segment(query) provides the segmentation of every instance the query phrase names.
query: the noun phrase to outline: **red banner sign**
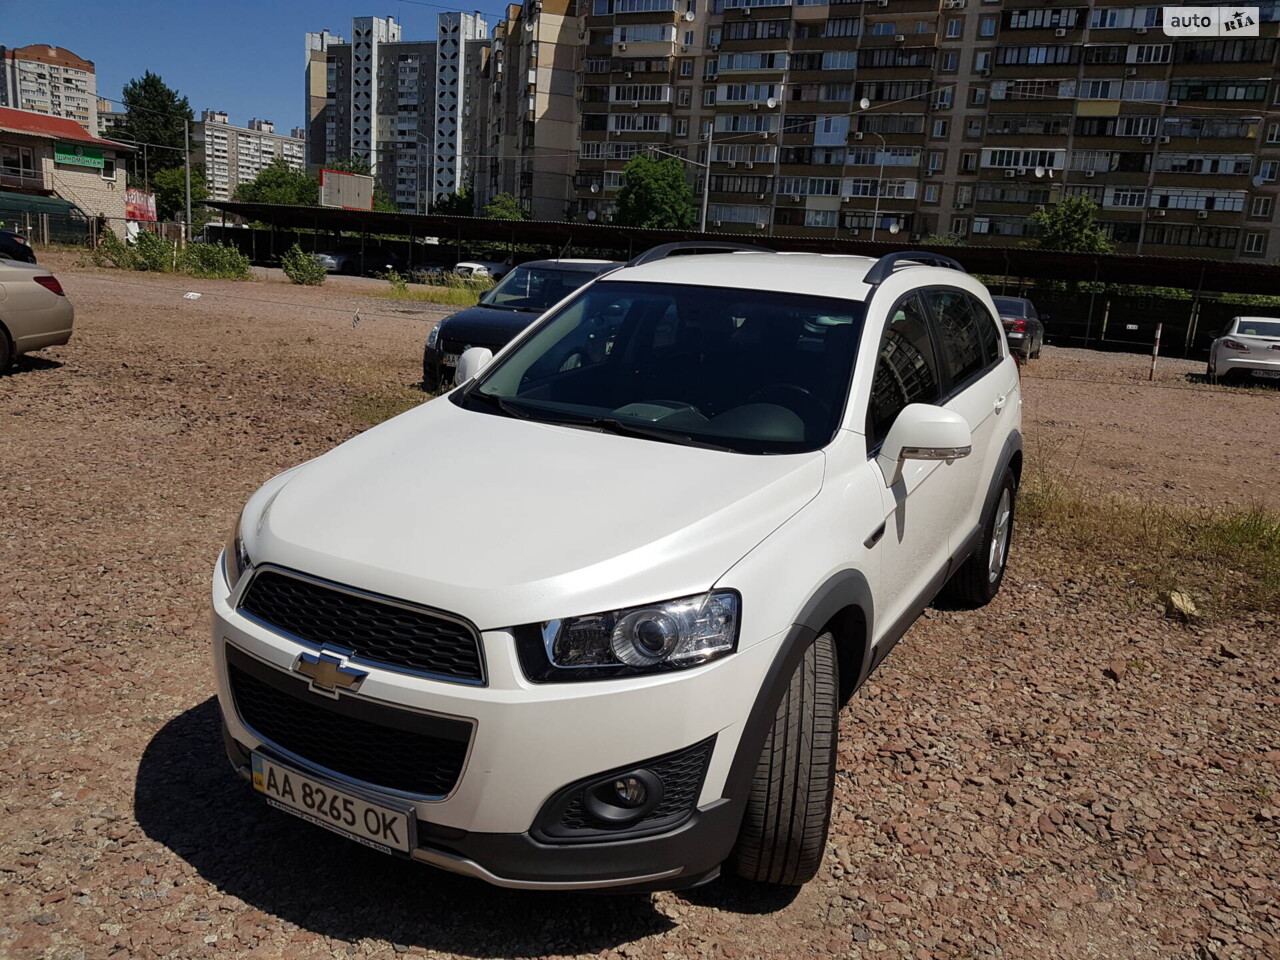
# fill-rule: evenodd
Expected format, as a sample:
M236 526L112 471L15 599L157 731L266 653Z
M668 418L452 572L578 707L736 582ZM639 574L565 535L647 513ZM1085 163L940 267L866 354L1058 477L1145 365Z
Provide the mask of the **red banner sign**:
M156 207L154 194L130 187L126 192L126 216L129 220L148 221L157 221Z

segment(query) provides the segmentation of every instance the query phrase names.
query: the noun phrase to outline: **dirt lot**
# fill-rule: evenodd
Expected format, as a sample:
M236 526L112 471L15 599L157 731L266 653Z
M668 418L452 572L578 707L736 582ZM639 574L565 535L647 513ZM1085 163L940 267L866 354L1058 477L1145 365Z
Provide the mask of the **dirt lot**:
M1187 627L1175 622L1109 558L1023 532L1001 597L980 613L930 611L845 710L835 819L825 871L795 897L767 896L725 881L685 894L620 897L513 894L377 855L259 805L223 760L208 665L206 595L210 566L246 495L264 480L414 400L421 344L438 308L370 299L357 284L307 290L282 284L194 281L56 267L78 310L77 337L0 381L1 646L5 679L0 689L0 958L435 956L770 957L1025 958L1280 957L1280 674L1274 621L1262 614ZM1146 384L1144 359L1049 349L1026 373L1028 447L1041 464L1101 488L1190 502L1280 503L1280 434L1280 392L1205 388L1184 378L1190 364L1165 363L1157 385Z

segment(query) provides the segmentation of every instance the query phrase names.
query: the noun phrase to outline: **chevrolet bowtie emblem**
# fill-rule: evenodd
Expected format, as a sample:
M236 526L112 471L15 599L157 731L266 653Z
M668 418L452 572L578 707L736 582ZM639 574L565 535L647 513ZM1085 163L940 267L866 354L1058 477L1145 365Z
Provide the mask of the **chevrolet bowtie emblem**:
M324 653L317 655L302 652L293 666L294 671L309 678L311 690L336 697L339 688L354 691L367 676L367 672L347 666L340 658Z

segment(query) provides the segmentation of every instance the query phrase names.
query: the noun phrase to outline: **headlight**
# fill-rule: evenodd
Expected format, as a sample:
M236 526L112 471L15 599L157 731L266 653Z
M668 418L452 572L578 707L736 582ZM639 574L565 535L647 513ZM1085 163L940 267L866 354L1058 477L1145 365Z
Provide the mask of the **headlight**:
M434 348L436 345L439 338L442 325L442 323L437 323L428 334L427 345L428 348Z
M252 568L252 563L240 535L240 528L243 514L237 518L224 549L224 572L228 585L234 589L243 573Z
M655 604L565 619L516 629L517 644L523 669L532 681L552 681L606 679L696 666L732 652L736 648L740 619L740 598L732 591L713 591L709 593Z

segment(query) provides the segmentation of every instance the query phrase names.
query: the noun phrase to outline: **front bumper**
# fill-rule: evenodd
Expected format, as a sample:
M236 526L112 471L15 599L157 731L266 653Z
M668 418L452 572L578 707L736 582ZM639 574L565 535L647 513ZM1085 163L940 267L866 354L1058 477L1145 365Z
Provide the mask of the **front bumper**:
M635 890L685 887L711 879L734 846L743 801L725 798L725 788L749 716L782 637L771 638L701 668L622 681L532 684L521 673L513 638L507 630L481 633L487 686L453 683L360 664L369 673L356 694L341 693L376 710L395 708L469 722L473 729L466 760L454 786L443 798L415 795L333 773L328 777L339 787L351 783L369 794L410 801L419 824L413 859L502 886L536 889L606 888ZM571 784L689 747L709 738L715 739L690 817L662 833L624 838L549 839L539 830L553 799ZM247 777L250 751L258 750L298 766L298 756L260 737L243 719L232 694L227 659L248 656L265 669L290 677L300 654L316 649L279 634L236 611L219 566L213 584L213 647L228 756L239 772ZM319 763L302 768L310 775L325 776L325 768ZM745 750L758 756L758 744Z

